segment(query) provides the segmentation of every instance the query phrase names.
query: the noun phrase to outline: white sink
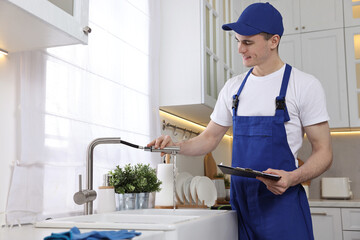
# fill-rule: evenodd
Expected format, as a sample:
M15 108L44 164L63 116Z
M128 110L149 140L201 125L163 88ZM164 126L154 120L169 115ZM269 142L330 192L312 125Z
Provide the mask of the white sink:
M232 211L220 210L196 209L142 209L140 210L133 210L121 211L103 214L96 214L70 217L47 220L35 223L35 227L48 228L70 228L74 226L79 228L96 229L120 229L164 231L166 235L166 239L189 239L237 239L237 224L236 213ZM192 235L181 237L185 232ZM195 234L200 234L197 238L193 238Z

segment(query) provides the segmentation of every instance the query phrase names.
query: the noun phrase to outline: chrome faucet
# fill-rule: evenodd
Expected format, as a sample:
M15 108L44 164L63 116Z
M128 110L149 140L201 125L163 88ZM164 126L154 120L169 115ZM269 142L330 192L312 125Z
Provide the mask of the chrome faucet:
M128 146L145 150L143 151L158 152L162 152L166 153L177 154L180 150L180 148L176 146L170 147L166 147L162 149L157 149L153 147L144 147L127 142L122 140L118 137L107 137L105 138L98 138L93 140L88 146L87 151L86 174L86 189L82 190L81 175L79 177L79 192L75 193L73 198L75 203L79 205L85 204L84 207L84 214L86 215L93 214L93 202L96 198L97 195L95 190L93 190L93 155L94 149L97 145L104 144L124 144Z

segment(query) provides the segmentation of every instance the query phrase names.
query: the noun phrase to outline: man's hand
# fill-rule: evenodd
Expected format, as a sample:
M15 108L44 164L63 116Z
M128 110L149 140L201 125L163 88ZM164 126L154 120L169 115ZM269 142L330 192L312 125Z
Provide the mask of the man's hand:
M280 195L284 193L290 186L292 186L291 172L289 172L282 170L278 170L269 168L263 173L273 174L281 176L280 180L277 181L262 177L257 177L257 179L263 182L267 187L267 189L276 195Z
M155 146L153 147L157 148L164 149L162 148L170 146L175 146L176 144L174 143L169 135L163 135L155 139L149 143L148 142L147 147ZM162 156L164 156L166 154L162 152L161 155Z

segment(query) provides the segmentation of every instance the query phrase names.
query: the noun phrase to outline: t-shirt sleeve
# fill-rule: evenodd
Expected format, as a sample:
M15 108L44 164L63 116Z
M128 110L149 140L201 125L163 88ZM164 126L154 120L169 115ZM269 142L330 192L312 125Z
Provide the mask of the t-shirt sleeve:
M232 111L231 113L232 105L232 98L229 87L229 80L222 89L219 94L218 97L215 107L210 117L212 121L222 126L232 126Z
M312 76L310 81L306 82L306 85L300 95L300 117L302 124L304 127L316 124L330 120L327 110L326 103L326 98L324 90L319 80Z

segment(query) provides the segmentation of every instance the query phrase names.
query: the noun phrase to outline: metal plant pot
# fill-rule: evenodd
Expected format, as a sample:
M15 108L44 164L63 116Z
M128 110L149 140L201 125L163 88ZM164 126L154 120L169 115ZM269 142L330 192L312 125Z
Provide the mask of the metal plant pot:
M147 209L149 206L149 193L147 192L143 193L137 193L136 196L136 209Z
M117 194L116 192L115 196L116 208L117 211L120 211L124 209L124 194Z
M149 198L150 194L146 192L147 193L130 193L120 194L116 194L116 210L119 211L123 210L140 209L145 209L149 208Z
M125 193L123 199L123 210L128 210L137 208L136 207L136 194L134 193Z

